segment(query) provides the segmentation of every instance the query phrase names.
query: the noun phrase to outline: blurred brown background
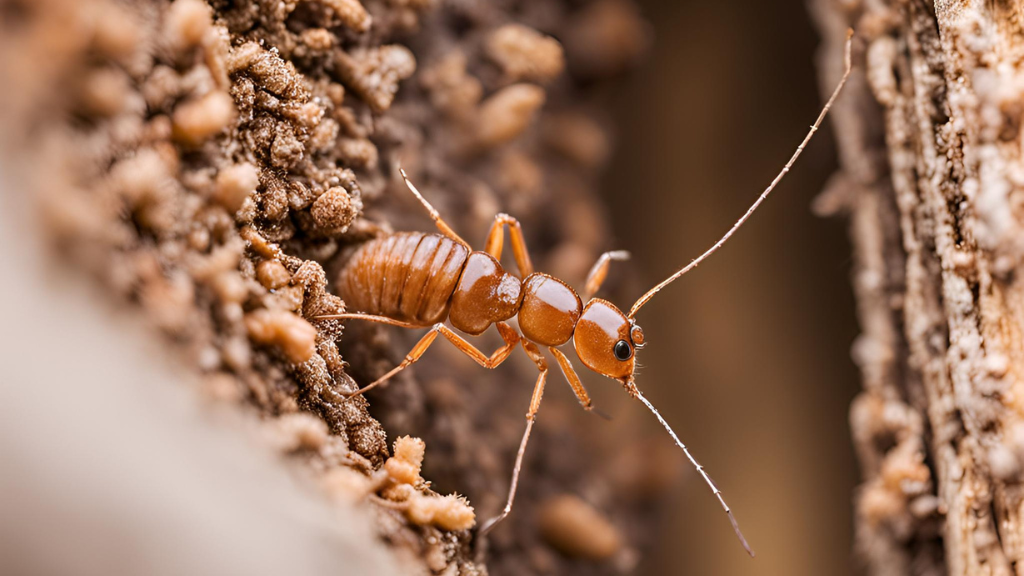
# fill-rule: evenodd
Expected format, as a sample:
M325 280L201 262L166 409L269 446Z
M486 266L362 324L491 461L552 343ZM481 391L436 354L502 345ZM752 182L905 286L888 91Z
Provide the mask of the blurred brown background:
M836 167L831 128L828 121L795 168L753 220L716 256L653 300L638 316L650 345L638 356L645 368L637 381L720 485L758 556L753 561L743 553L714 497L694 474L675 492L655 550L638 569L639 574L846 574L856 571L851 555L851 494L858 476L847 429L847 409L859 383L848 349L857 332L848 277L851 265L844 221L818 219L809 205ZM618 144L604 188L616 237L608 245L632 251L634 262L611 273L638 275L639 282L622 282L609 293L626 307L645 289L704 251L738 218L787 160L822 105L814 64L819 41L803 2L638 0L656 35L650 59L614 93ZM620 393L594 378L589 381L600 401Z

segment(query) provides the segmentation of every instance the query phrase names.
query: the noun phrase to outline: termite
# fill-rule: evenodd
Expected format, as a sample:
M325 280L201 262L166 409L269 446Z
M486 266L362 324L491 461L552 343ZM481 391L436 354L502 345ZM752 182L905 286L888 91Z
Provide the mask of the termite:
M616 251L601 254L586 278L583 299L567 282L534 270L519 221L505 213L497 215L487 236L484 251L475 251L449 226L400 169L405 184L425 208L441 233L401 232L370 240L357 250L339 275L339 290L347 305L361 312L319 316L323 319L362 320L412 329L431 327L398 366L349 396L361 395L385 382L420 359L440 334L486 369L498 367L520 344L539 371L526 417L527 424L515 460L507 502L502 512L484 523L478 534L483 537L511 512L527 443L540 405L549 368L540 348L545 347L554 357L585 411L593 410L589 396L568 357L558 348L572 341L578 358L587 368L621 383L630 396L642 402L656 417L702 477L722 506L742 546L751 557L755 556L718 487L665 420L639 390L634 381L635 353L645 345L644 333L635 320L636 314L652 297L717 251L747 220L786 175L817 131L851 73L851 30L845 48L845 72L810 129L787 163L752 205L712 247L638 298L626 315L610 301L593 297L605 279L611 262L628 258L628 252ZM494 324L505 343L488 356L445 324L446 320L458 331L477 337ZM506 272L500 263L506 226L519 276ZM516 317L519 332L508 321Z

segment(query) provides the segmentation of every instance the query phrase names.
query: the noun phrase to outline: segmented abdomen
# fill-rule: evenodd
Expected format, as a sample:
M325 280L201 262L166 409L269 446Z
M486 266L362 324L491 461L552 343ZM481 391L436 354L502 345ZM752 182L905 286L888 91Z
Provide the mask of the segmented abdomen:
M339 290L348 311L374 314L423 325L430 325L444 320L447 315L450 297L455 289L469 253L466 247L442 235L417 232L402 232L372 240L359 248L339 276Z

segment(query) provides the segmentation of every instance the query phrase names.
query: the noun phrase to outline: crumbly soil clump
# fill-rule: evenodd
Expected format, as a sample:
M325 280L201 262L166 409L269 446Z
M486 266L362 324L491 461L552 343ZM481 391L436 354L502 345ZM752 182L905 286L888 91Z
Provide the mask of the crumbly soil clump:
M454 354L438 352L368 398L344 396L400 362L411 341L397 330L317 318L347 310L331 287L353 246L391 230L429 229L429 222L397 176L399 164L462 236L480 242L495 213L508 211L523 219L537 267L578 284L608 239L608 228L593 193L612 143L600 99L605 80L632 66L649 46L646 26L629 0L564 1L324 0L141 0L1 0L1 76L12 88L3 95L3 144L16 178L37 197L59 261L94 275L113 300L137 309L203 377L208 396L259 415L287 458L310 471L330 497L375 505L378 534L436 574L616 573L633 567L651 526L643 519L664 459L643 459L612 475L598 454L556 409L542 410L513 516L484 546L474 540L474 526L502 508L534 374L514 367L487 373ZM561 503L539 526L535 513L542 501ZM416 436L400 439L390 460L388 437ZM586 529L599 530L600 543L589 542Z

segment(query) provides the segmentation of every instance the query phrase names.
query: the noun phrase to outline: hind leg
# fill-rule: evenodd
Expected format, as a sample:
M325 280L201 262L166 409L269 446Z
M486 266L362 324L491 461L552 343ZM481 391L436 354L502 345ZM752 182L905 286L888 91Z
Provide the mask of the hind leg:
M350 394L349 397L360 395L384 383L403 370L420 359L433 343L439 334L443 336L462 352L473 359L484 368L494 369L506 360L520 340L520 336L511 326L504 322L500 322L495 324L504 342L504 344L488 356L442 323L435 324L417 343L401 363L370 384ZM422 328L419 326L382 316L356 313L341 314L321 316L317 319L356 319L406 328Z

